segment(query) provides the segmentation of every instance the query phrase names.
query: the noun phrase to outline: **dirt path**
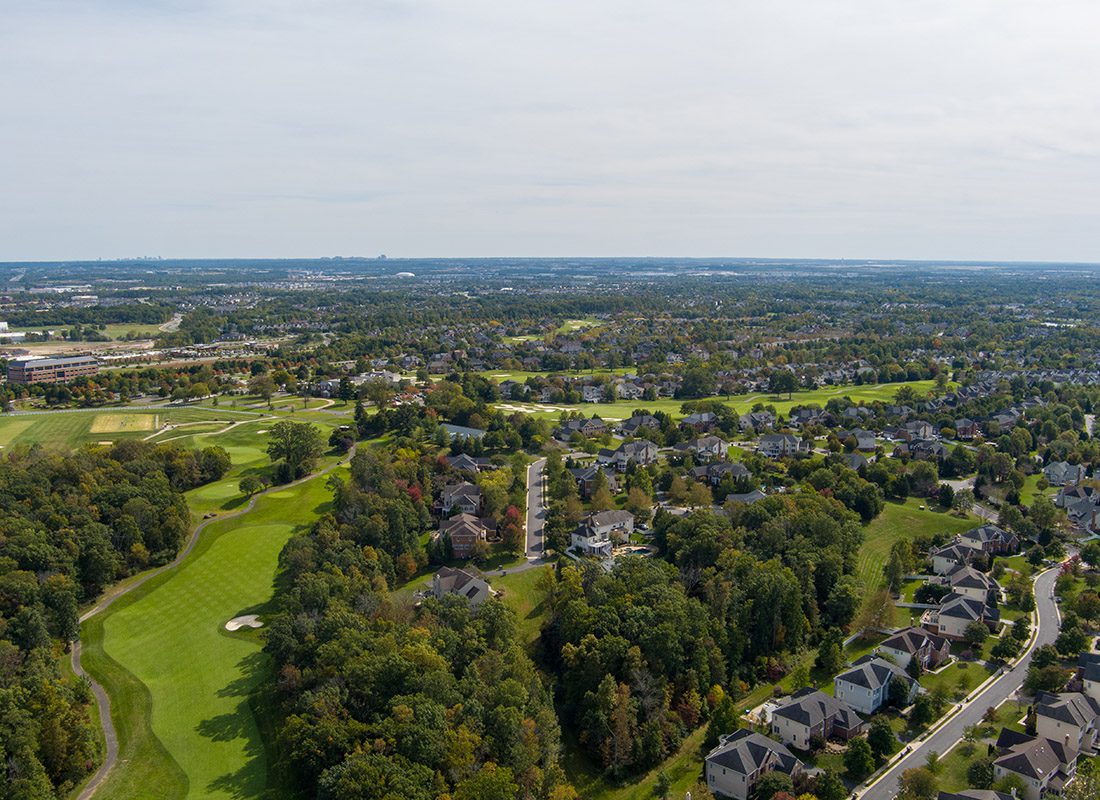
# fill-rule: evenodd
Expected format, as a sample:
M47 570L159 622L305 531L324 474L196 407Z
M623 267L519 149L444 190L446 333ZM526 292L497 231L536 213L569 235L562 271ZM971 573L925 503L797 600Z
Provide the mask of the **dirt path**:
M240 509L200 521L194 528L186 545L171 562L146 573L133 582L117 585L103 594L97 604L79 617L81 623L102 612L121 597L141 586L158 575L178 567L193 550L202 532L212 523L238 518L252 511L258 499L272 492L290 489L329 473L350 460L357 453L354 445L344 458L321 470L309 474L290 483L271 487L252 496L247 504ZM72 644L71 662L74 673L87 679L96 699L106 748L105 758L103 762L79 794L76 800L90 800L117 762L119 747L117 735L110 712L110 699L102 685L85 672L80 662L81 650L80 640L75 640Z

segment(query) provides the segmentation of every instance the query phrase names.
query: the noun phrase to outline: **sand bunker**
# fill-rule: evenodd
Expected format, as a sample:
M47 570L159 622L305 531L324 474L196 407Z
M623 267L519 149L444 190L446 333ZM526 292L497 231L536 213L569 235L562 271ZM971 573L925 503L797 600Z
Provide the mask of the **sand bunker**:
M255 614L250 614L236 617L228 621L225 625L226 630L231 631L236 631L242 628L259 628L264 625Z

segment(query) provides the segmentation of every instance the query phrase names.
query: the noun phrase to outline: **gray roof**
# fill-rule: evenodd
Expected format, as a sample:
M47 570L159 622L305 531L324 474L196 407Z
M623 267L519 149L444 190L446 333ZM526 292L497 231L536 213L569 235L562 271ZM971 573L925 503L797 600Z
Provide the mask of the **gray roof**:
M1091 698L1083 694L1075 692L1068 692L1059 694L1043 693L1037 698L1036 715L1046 717L1071 724L1079 728L1086 728L1100 716L1100 704Z
M747 729L741 729L731 734L722 736L719 745L708 753L706 761L744 775L749 775L756 771L769 766L789 774L802 764L786 746L763 735Z
M893 676L908 684L911 680L904 670L885 659L868 655L857 660L852 667L836 676L835 681L842 681L865 688L873 690L878 689L886 685Z
M908 653L911 655L916 653L924 646L925 642L930 642L932 647L937 650L942 649L947 642L945 638L932 634L922 628L910 627L900 631L883 641L880 646Z
M1100 653L1081 653L1079 659L1079 667L1081 668L1084 680L1095 681L1100 682Z
M10 364L33 368L49 366L58 366L91 363L98 363L98 360L93 356L74 356L70 357L41 358L20 360L13 360Z
M994 764L1006 770L1017 773L1027 778L1042 780L1048 779L1073 758L1060 743L1045 738L1027 737L1025 740L1010 746L1005 754L995 760Z
M829 719L835 720L841 727L851 730L862 724L862 718L846 703L818 690L806 688L792 696L791 701L773 711L772 715L789 719L812 728Z

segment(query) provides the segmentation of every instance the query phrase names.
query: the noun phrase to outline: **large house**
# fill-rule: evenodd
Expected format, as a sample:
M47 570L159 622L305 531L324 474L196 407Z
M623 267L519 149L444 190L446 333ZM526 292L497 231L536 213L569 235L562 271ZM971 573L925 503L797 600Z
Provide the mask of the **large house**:
M611 556L613 546L611 536L614 532L626 536L634 531L634 517L629 512L621 510L595 512L588 515L571 535L571 546L573 550L584 555L603 557Z
M439 508L442 515L447 516L457 509L459 512L475 515L480 511L481 503L481 495L480 488L474 484L467 482L450 485L443 488L439 502Z
M785 743L806 751L811 748L811 738L818 737L825 739L835 737L848 740L862 732L865 724L852 707L843 701L811 687L807 687L794 694L788 702L772 711L770 721L771 733Z
M600 436L607 432L607 427L603 420L594 414L590 419L570 419L561 424L554 432L554 438L563 441L568 441L575 433L585 437L593 437Z
M490 459L482 457L476 458L466 454L459 454L459 455L446 457L446 463L452 468L459 471L475 474L480 471L490 468Z
M808 443L790 434L767 434L761 436L757 444L757 452L771 458L776 458L784 456L791 456L801 453L809 453L813 447Z
M956 438L960 440L971 440L980 435L980 428L977 422L968 418L955 419Z
M965 565L958 565L944 574L941 580L950 587L951 592L969 598L986 603L991 592L999 595L1000 587L996 580L981 572Z
M641 430L659 430L660 426L659 420L654 416L647 414L636 414L625 420L619 425L619 429L622 434L632 436L636 436Z
M919 684L908 675L902 667L877 656L867 655L855 661L852 666L834 678L834 694L836 699L846 703L857 712L869 715L876 713L888 701L890 685L895 682L901 682L906 688L906 705L912 702L919 690Z
M969 564L972 559L978 554L978 550L962 544L957 537L954 541L943 547L934 550L931 554L933 573L937 575L944 575L960 566Z
M601 449L597 456L598 463L611 465L620 472L625 472L630 464L638 466L646 466L655 462L657 458L658 450L657 445L650 441L643 439L621 444L617 450Z
M1014 554L1019 546L1019 539L1017 535L1007 531L994 524L986 524L967 531L957 537L958 543L992 555Z
M443 567L433 576L432 587L433 594L438 600L449 594L454 594L465 598L475 609L492 595L492 591L487 583L479 577L465 570L448 567Z
M717 746L706 755L705 770L708 789L716 796L741 800L747 800L753 793L760 778L769 772L777 770L796 778L804 772L803 764L787 747L763 735L747 729L740 729L731 734L722 735Z
M996 745L1000 755L994 762L994 779L996 783L1013 774L1022 780L1024 787L1022 800L1039 800L1048 794L1061 794L1063 788L1075 778L1077 752L1063 742L1039 736L1031 736L1003 728Z
M726 441L715 435L709 435L677 444L674 448L678 451L715 458L722 458L726 456L730 447Z
M694 430L695 432L699 433L712 431L718 427L719 421L718 416L712 412L697 412L687 416L682 420L680 424L682 428Z
M696 480L705 481L716 487L727 475L736 480L750 477L750 472L742 463L716 462L703 466L694 467L690 473Z
M439 533L450 541L452 551L454 558L469 558L474 555L478 542L486 542L491 531L495 531L495 526L491 526L487 521L468 513L461 513L441 521Z
M619 491L618 481L614 473L596 465L574 468L569 469L577 485L580 497L585 500L590 499L596 488L598 477L601 473L607 483L609 491L614 494Z
M1040 693L1035 700L1036 735L1068 744L1074 751L1090 753L1094 751L1100 738L1100 701L1078 691L1058 693Z
M999 612L996 608L989 606L982 600L978 600L951 592L941 602L938 608L927 610L922 617L922 626L934 634L954 640L961 640L968 626L974 622L980 622L992 629L996 627L1000 618Z
M967 789L957 792L939 792L937 800L1018 800L1012 794L988 789Z
M772 412L766 411L754 411L741 416L739 422L741 430L746 432L751 431L757 432L770 429L774 427L776 423L776 417Z
M1055 486L1075 485L1081 482L1085 477L1085 469L1083 465L1076 465L1063 461L1055 461L1046 465L1043 470L1044 475L1050 485Z
M918 627L908 627L897 632L882 642L877 651L889 656L900 668L907 669L911 661L915 659L923 670L935 669L950 657L950 643L948 639L938 636Z

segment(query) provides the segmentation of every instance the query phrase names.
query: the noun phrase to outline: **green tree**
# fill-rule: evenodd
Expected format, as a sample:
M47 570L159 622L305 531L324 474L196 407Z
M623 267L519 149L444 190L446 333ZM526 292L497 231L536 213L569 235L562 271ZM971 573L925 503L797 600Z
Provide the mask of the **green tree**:
M875 765L874 755L866 739L858 738L850 742L843 758L847 773L854 778L861 779L870 774Z
M295 479L308 473L322 453L323 446L320 432L314 425L306 423L296 423L284 420L274 424L270 430L267 452L272 461L281 461L286 465L284 478Z
M904 771L899 781L899 789L898 800L935 800L938 795L938 783L934 774L926 768L912 768Z
M893 753L897 746L897 739L888 719L880 715L873 718L868 733L868 743L873 753L877 759L884 759Z
M504 767L498 767L494 762L486 762L476 774L459 783L455 788L454 800L512 800L519 795L519 786L515 783L511 769Z
M708 726L706 739L707 747L712 748L718 744L720 736L732 733L740 727L740 716L736 704L730 697L725 696L718 704L712 713Z
M250 497L263 489L265 485L264 481L260 476L253 474L247 474L239 481L239 489L242 494Z
M966 774L968 783L974 788L983 789L987 789L991 786L994 775L994 770L992 760L988 758L978 758L968 765Z

